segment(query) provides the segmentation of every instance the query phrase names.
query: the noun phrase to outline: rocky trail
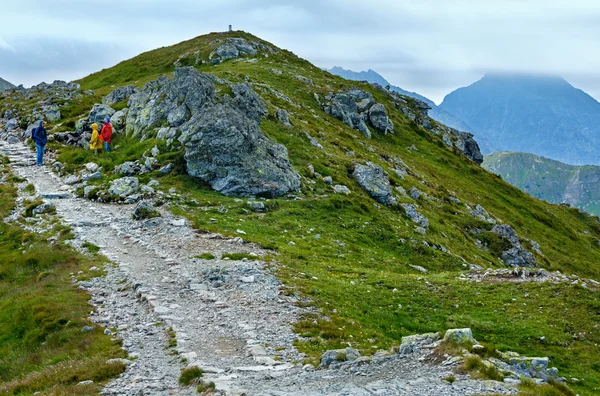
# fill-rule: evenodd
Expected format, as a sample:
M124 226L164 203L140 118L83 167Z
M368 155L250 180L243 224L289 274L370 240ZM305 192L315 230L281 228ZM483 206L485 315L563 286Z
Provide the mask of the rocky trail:
M491 381L473 380L464 375L457 375L453 384L443 380L451 374L458 362L450 357L441 364L425 361L433 345L427 346L411 354L376 355L370 362L365 359L335 365L330 369L316 369L301 364L303 356L292 345L297 336L291 327L305 308L297 308L295 298L281 294L281 284L259 258L265 253L256 245L214 234L202 233L191 228L186 221L161 208L161 217L140 221L132 220L133 205L107 205L78 198L48 167L33 167L34 154L22 143L0 141L0 154L9 157L15 173L35 186L36 194L45 201L53 203L62 222L72 227L75 237L70 243L81 249L85 241L94 244L116 265L106 267L105 276L79 282L77 286L89 292L94 309L90 319L105 329L106 336L121 339L131 359L125 372L105 387L103 393L109 395L138 395L197 394L194 387L180 387L178 380L182 367L196 365L205 372L203 380L215 382L217 391L229 395L419 395L513 394L517 391L509 385ZM221 259L223 253L247 253L243 260ZM216 258L208 260L198 257L207 252Z

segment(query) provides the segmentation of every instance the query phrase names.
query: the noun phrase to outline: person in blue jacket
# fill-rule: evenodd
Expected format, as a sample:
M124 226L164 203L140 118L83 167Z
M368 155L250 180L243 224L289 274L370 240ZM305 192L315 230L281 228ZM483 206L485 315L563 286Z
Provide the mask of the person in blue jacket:
M35 130L33 134L33 139L35 143L37 152L36 163L39 167L43 165L43 158L44 154L45 146L47 142L47 132L45 128L46 122L42 120L39 125Z

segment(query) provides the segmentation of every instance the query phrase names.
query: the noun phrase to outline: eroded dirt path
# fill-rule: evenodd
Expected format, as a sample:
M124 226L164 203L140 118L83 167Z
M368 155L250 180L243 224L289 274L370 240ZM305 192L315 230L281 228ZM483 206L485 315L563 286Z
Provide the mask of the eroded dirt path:
M36 192L42 199L53 202L63 223L71 226L75 235L72 244L79 248L85 241L99 246L103 254L117 265L106 267L106 276L83 282L78 286L90 292L95 309L91 317L97 325L118 330L108 336L121 338L130 356L136 357L122 376L110 382L103 392L111 395L196 394L194 388L180 388L177 382L181 369L192 364L202 367L206 381L214 381L221 393L235 395L455 395L515 392L502 384L473 380L461 375L452 385L442 379L451 374L456 362L435 365L424 362L425 350L408 356L397 355L375 359L373 363L351 365L335 370L314 370L301 365L302 357L292 345L297 336L290 329L302 312L293 297L280 294L281 285L260 259L264 253L258 246L215 234L198 233L188 225L185 219L175 217L163 208L160 218L138 221L132 219L133 205L108 205L76 198L65 184L46 167L33 167L33 153L23 144L8 144L0 140L0 153L9 157L16 174L34 185ZM239 252L250 254L250 260L221 260L221 254ZM210 260L197 258L204 253L212 253L217 258ZM168 327L176 333L176 346L168 335Z

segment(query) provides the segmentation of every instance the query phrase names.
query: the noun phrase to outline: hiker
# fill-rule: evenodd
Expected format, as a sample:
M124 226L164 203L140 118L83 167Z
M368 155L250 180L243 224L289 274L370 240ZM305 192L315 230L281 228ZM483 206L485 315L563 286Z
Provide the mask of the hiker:
M38 127L34 131L32 135L33 141L35 142L37 153L36 159L36 163L39 167L43 165L43 158L44 154L45 146L47 142L47 132L45 128L46 122L41 120Z
M112 125L109 117L106 117L100 133L101 140L104 142L104 146L106 153L110 152L110 146L112 138Z
M93 150L95 155L97 154L98 150L102 150L103 146L103 143L100 137L100 135L98 130L98 126L95 122L91 127L92 128L92 132L90 144L90 150Z

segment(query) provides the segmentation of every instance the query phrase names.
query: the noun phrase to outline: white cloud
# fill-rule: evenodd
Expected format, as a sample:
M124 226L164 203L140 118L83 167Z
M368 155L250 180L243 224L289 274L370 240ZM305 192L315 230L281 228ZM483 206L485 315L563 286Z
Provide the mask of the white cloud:
M52 73L66 75L75 70L83 74L90 73L143 51L174 43L212 31L225 30L228 25L254 33L321 66L341 65L348 68L365 69L371 68L381 73L394 84L426 95L438 102L450 90L474 81L487 71L521 71L558 74L574 79L581 89L600 95L600 55L596 38L600 35L600 4L593 0L453 0L371 0L192 0L90 0L86 1L68 0L3 0L3 22L0 27L0 50L27 54L29 67L25 71L18 62L0 62L0 76L9 76L13 81L34 84L33 78L53 79ZM94 62L79 58L66 44L74 41L78 50L99 58ZM63 59L64 74L58 61L53 68L47 68L47 51L54 51L53 59ZM24 47L33 48L35 41L40 44L40 55ZM96 55L96 48L110 51Z

